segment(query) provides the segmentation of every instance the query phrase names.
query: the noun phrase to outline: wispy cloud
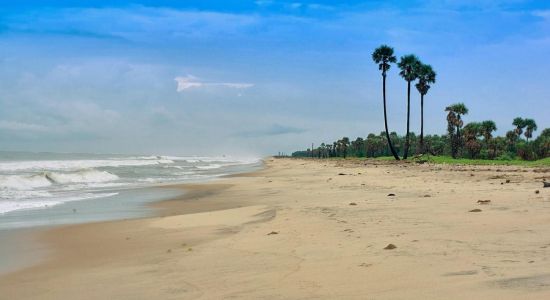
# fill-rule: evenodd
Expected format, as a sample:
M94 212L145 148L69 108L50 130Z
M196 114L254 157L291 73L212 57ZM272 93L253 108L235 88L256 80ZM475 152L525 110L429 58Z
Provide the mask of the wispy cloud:
M196 88L216 86L219 86L236 89L245 89L250 88L254 86L254 84L248 83L223 82L206 82L200 81L197 77L190 75L185 76L173 78L177 83L177 91L180 92L191 89Z

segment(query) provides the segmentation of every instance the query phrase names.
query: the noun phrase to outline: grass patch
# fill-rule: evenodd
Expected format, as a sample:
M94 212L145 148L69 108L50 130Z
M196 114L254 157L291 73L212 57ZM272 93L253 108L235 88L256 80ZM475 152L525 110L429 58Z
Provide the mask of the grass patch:
M550 167L550 158L547 158L534 161L528 161L516 159L510 160L498 160L470 159L462 158L454 159L449 156L433 156L424 156L421 158L417 158L413 156L408 159L408 161L415 161L420 159L424 160L429 163L442 164L481 165L510 165L532 167ZM395 157L391 156L380 157L374 158L376 160L387 161L393 161ZM360 160L373 159L373 158L357 157L347 157L345 160ZM343 160L345 159L341 157L333 157L329 160Z
M497 160L473 159L461 158L455 159L449 156L429 156L421 158L431 163L442 164L451 164L474 165L510 165L532 167L550 167L550 158L547 158L534 161L528 161L516 159L510 160ZM414 158L411 160L415 160Z

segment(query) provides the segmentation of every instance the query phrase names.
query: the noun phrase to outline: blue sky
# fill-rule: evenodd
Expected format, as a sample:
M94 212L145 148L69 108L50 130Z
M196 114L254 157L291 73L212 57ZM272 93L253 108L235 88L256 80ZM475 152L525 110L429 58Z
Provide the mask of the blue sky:
M426 132L441 134L445 132L445 106L461 100L471 109L466 121L495 120L501 135L511 128L511 120L517 116L535 118L540 128L550 127L550 59L550 3L546 1L433 0L425 1L243 1L11 1L0 5L0 141L3 150L154 153L183 154L267 154L307 147L311 143L329 142L344 135L353 138L382 130L381 77L370 56L373 49L383 43L394 46L397 56L414 53L437 70L438 80L426 98ZM393 67L388 78L389 129L403 134L405 129L406 85ZM419 131L419 96L413 92L412 130Z

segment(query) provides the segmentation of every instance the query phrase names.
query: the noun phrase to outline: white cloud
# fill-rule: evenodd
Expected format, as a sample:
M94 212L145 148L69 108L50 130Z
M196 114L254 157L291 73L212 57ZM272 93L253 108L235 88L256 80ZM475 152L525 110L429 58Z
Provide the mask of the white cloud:
M197 79L193 76L189 75L185 77L177 77L174 79L177 83L177 92L181 92L188 89L200 87L204 85L202 83L197 81Z
M254 86L254 84L246 83L220 83L218 84L214 83L214 85L220 85L231 88L241 89L245 89L250 88Z
M245 89L250 88L255 85L250 83L214 82L204 82L200 81L196 76L188 75L184 77L180 76L173 79L177 82L177 92L182 92L186 90L194 88L198 88L212 86L221 86L229 88L240 89Z

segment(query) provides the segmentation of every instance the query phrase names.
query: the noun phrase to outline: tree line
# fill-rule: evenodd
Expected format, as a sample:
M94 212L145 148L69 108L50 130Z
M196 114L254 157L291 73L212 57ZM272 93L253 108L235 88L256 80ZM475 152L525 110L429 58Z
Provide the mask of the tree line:
M352 142L347 136L331 143L322 143L319 147L295 152L291 156L302 157L345 157L349 156L366 157L393 156L396 160L407 159L410 153L422 154L427 153L434 155L448 155L454 158L465 157L475 159L513 159L518 157L525 160L532 160L549 157L550 153L550 129L544 129L537 139L532 140L533 132L537 130L536 122L529 118L515 118L512 123L513 127L504 137L493 137L493 132L497 130L495 122L491 120L469 123L464 126L463 117L468 114L468 108L462 103L453 104L446 107L447 117L447 135L432 135L424 136L424 99L431 87L436 81L436 74L431 65L425 64L416 56L412 54L402 56L398 64L393 49L385 44L373 50L372 57L373 61L377 64L382 76L382 99L385 131L377 135L371 133L366 138L358 137ZM390 132L387 119L386 96L386 76L394 62L400 70L399 74L407 83L407 108L406 133L403 137L394 132ZM415 86L420 96L420 137L416 136L410 129L411 84Z

